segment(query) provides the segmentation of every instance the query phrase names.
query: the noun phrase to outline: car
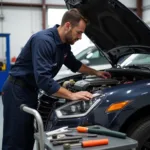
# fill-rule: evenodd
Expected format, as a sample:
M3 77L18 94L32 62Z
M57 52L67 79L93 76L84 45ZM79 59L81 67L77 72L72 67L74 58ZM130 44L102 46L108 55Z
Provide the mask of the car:
M77 59L81 61L82 63L87 65L91 67L92 68L99 70L108 69L106 68L111 68L111 66L107 59L106 59L96 46L91 46L87 47L87 48L83 50L75 56L76 58ZM55 78L56 80L72 75L78 74L80 73L75 73L70 70L65 66L63 65L59 72L58 73Z
M55 97L49 96L45 94L40 94L39 99L39 105L38 109L44 121L45 130L52 130L63 126L76 127L76 126L101 125L107 128L125 133L130 137L138 141L138 146L137 150L150 150L150 112L149 114L150 106L150 41L149 43L150 35L150 29L144 22L120 2L116 0L65 0L68 9L73 8L78 8L83 16L88 19L87 27L85 33L99 49L104 56L113 67L105 70L111 73L112 77L108 79L96 78L98 77L80 74L62 78L58 80L59 83L71 91L88 91L93 94L93 98L89 101L72 101Z

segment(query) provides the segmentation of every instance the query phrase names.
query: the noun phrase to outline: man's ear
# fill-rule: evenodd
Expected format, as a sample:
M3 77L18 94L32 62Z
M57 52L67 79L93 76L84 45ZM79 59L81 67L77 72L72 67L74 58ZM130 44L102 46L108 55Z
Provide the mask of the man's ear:
M65 28L69 31L71 28L71 23L70 22L66 22L65 24Z

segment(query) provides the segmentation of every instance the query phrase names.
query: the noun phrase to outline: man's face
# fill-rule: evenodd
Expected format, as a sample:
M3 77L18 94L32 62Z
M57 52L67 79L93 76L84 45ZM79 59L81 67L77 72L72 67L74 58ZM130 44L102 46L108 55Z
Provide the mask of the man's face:
M85 30L86 26L86 23L82 20L81 19L77 26L72 27L71 24L70 24L67 32L65 36L65 39L66 43L73 45L76 41L82 38L82 34Z

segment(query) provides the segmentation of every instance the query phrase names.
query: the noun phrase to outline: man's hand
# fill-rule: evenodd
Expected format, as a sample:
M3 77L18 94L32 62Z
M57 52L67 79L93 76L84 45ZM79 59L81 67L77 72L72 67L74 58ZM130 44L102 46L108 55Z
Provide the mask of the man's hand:
M68 90L63 87L60 87L60 88L57 92L52 95L55 96L68 99L71 100L89 100L94 96L92 94L86 91L82 91L73 93L72 92Z
M111 78L111 74L108 72L102 71L98 71L87 66L83 64L82 65L79 70L80 73L85 73L91 75L95 75L99 77L106 78L104 79Z
M86 91L82 91L74 93L71 94L71 98L69 99L74 100L90 100L92 98L92 94Z
M111 74L109 72L101 71L97 71L96 76L101 77L107 79L107 78L111 78Z
M90 100L92 98L92 94L86 91L82 91L74 93L71 94L71 98L69 99L74 100Z

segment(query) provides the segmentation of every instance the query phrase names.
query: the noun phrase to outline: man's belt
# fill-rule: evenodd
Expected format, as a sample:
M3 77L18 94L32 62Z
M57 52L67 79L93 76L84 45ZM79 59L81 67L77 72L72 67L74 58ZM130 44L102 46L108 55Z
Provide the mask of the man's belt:
M8 77L8 81L9 81L15 84L20 86L21 87L28 87L29 89L29 86L25 81L18 77L16 77L9 75Z

